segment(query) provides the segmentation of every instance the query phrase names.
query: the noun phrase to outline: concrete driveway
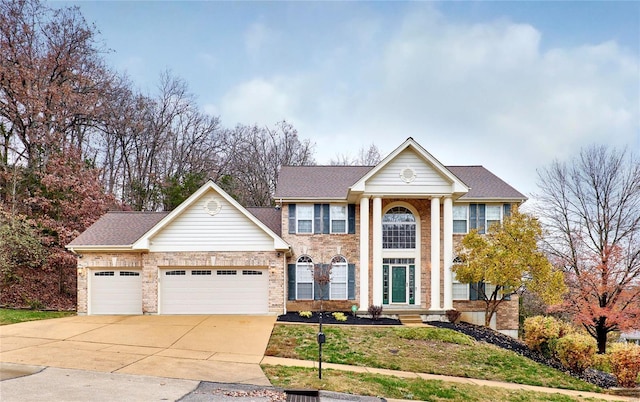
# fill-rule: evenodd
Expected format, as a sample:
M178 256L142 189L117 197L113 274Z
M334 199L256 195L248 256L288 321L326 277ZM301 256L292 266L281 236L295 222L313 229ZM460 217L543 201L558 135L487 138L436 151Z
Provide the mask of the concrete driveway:
M132 374L218 382L228 382L261 385L271 385L258 365L263 357L276 317L272 316L223 316L79 316L0 326L0 362L114 373Z

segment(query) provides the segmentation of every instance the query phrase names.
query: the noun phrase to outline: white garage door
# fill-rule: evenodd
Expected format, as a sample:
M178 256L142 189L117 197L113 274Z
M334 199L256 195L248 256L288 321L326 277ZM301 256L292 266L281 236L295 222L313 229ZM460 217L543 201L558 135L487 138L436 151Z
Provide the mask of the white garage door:
M160 314L264 314L268 312L268 271L252 269L163 269L161 273L161 283L159 291L160 307Z
M89 286L90 298L90 314L142 314L142 284L140 271L120 270L92 270Z

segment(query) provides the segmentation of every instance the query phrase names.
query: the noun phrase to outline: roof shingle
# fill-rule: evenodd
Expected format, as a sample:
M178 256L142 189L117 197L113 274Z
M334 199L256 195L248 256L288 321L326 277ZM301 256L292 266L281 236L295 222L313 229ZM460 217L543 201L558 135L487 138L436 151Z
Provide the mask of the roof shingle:
M281 210L271 207L247 207L247 211L254 215L256 218L264 224L276 234L281 237L282 222L281 219Z
M349 188L374 167L371 166L283 166L280 171L278 178L278 183L274 198L311 198L328 199L335 198L339 199L343 198L347 198Z
M134 243L168 214L168 212L151 212L109 211L75 239L69 243L69 246L128 246Z

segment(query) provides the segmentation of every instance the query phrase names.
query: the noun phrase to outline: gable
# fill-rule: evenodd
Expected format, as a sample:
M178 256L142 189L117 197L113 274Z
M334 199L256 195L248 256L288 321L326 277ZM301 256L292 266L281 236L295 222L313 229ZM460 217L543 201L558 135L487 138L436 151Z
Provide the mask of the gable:
M191 201L189 205L156 233L149 237L149 251L154 252L201 251L268 251L274 249L274 239L245 214L213 188L209 188L195 199Z
M451 192L451 182L435 169L435 167L419 157L413 149L407 148L399 154L366 182L366 192L388 191L399 192L403 193L407 192L412 193L439 192L444 191Z

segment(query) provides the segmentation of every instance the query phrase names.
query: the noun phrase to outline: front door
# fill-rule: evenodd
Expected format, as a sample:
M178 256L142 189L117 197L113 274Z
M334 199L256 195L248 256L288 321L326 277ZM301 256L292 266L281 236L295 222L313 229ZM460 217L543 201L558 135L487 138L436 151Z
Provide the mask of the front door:
M393 303L407 303L407 266L391 266L391 290L392 288L391 301Z

